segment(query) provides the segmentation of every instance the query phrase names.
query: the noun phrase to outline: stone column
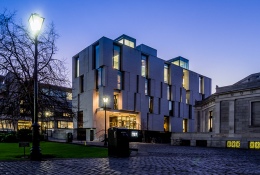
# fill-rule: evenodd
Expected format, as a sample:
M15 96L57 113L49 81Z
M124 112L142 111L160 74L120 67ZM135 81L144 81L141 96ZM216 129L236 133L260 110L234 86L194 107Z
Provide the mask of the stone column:
M235 122L234 124L235 120L235 104L234 106L235 102L236 101L232 100L230 101L229 102L229 134L234 134L234 130L235 128L234 126Z
M219 134L220 132L220 101L216 101L215 103L215 107L213 115L213 132L214 130L216 134Z

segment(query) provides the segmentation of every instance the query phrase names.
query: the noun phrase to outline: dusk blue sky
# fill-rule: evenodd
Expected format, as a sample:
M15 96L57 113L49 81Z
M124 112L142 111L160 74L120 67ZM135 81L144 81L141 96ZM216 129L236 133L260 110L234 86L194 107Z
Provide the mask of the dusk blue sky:
M123 34L129 35L137 40L137 45L141 44L145 44L153 48L157 49L158 57L165 60L168 60L177 56L182 56L190 60L190 70L212 78L212 93L215 93L215 85L222 86L231 85L250 74L260 72L260 0L128 0L40 0L0 0L0 10L17 11L16 19L21 21L26 24L31 13L37 12L45 18L44 26L53 22L60 37L57 43L59 50L55 57L58 58L67 59L67 68L71 73L71 57L103 36L114 39Z

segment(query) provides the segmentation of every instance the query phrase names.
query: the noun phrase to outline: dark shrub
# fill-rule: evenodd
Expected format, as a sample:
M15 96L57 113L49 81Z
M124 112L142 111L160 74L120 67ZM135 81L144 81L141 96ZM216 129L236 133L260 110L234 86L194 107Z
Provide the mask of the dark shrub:
M29 141L27 142L32 141L32 130L28 129L20 129L19 131L18 129L17 135L17 139L20 141Z
M8 132L10 133L5 133L3 138L2 136L2 140L0 141L5 142L17 142L17 140L16 133L14 132Z

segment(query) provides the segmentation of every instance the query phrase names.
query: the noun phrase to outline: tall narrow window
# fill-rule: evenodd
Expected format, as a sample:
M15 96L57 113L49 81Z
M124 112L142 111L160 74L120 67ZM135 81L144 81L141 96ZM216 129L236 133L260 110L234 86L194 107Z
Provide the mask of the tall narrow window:
M114 109L116 109L117 111L118 107L118 100L119 94L114 94Z
M146 77L147 77L147 56L142 55L141 62L141 76Z
M149 103L148 101L149 105L148 103L149 107L149 113L153 113L153 97L149 97Z
M187 132L188 128L188 120L187 119L183 119L183 132Z
M99 87L103 85L102 80L102 68L98 68L100 69L97 69L97 87Z
M171 101L169 101L169 115L172 116L173 116L173 102Z
M120 71L118 71L117 78L117 88L118 90L122 90L122 72Z
M114 44L113 51L113 68L119 70L120 70L120 47L115 45Z
M84 75L81 75L80 78L80 82L79 80L80 85L79 88L80 86L80 91L81 93L84 92Z
M78 124L77 128L83 128L83 111L79 111L78 113L77 126Z
M145 95L149 95L150 93L150 81L147 79L145 79Z
M98 69L100 64L99 62L100 60L100 52L99 45L96 45L95 48L95 57L94 55L95 61L94 60L95 65L95 69Z
M183 78L182 84L184 88L185 86L185 84L184 73L182 78Z
M164 64L164 81L165 83L169 83L169 65L168 64Z
M212 123L213 115L213 111L209 111L209 132L212 132Z
M203 89L203 77L201 76L199 76L199 93L204 94Z
M171 100L171 86L169 85L167 85L167 100Z
M75 77L79 77L79 57L78 57L76 58L75 59Z

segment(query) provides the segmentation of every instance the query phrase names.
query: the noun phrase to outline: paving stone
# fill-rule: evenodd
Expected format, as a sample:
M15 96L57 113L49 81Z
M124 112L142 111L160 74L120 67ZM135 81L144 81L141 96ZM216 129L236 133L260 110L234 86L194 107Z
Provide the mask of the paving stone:
M201 174L211 175L218 174L260 174L260 151L254 150L227 149L221 148L208 148L196 147L174 146L163 144L130 143L130 147L138 148L138 153L133 154L128 158L98 158L76 159L55 159L44 161L0 161L0 174L31 175L50 175L69 174L73 175L92 174L100 174L119 175L154 174Z

